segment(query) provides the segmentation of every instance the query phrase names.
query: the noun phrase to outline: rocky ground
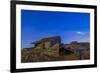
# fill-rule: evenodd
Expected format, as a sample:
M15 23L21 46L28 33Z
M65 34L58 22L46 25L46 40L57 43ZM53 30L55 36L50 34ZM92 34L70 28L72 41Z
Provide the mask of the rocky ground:
M65 61L70 60L83 60L91 58L90 57L90 53L89 44L85 43L86 44L82 44L81 45L82 48L82 45L84 46L84 49L77 49L73 48L75 49L71 48L76 46L75 45L79 47L80 45L78 44L76 44L72 46L70 44L70 48L69 45L66 46L66 48L64 46L63 49L64 49L69 49L64 51L60 49L62 49L63 48L58 47L60 46L58 45L57 44L47 49L39 48L25 48L21 50L21 61L22 63L29 62L38 62L53 61L63 61L67 60ZM68 50L70 49L71 51Z

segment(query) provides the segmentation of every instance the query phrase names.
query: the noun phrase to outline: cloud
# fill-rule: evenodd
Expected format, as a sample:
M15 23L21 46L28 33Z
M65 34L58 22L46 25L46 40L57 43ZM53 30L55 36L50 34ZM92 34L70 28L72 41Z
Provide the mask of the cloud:
M81 32L79 31L75 33L78 33L76 34L82 35L87 34L85 32Z

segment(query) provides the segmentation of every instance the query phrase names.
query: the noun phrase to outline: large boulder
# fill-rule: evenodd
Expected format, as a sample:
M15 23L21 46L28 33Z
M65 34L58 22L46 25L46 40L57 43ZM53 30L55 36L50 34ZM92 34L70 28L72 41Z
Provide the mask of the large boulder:
M59 48L60 48L59 44L55 44L54 46L50 47L50 48L45 50L44 53L45 54L52 57L58 57L59 55Z

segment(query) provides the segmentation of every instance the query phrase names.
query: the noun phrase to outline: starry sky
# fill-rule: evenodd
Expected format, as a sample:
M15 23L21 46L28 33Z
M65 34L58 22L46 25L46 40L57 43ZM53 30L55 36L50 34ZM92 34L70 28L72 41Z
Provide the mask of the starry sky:
M60 36L62 40L62 43L66 44L71 42L74 41L85 42L89 42L90 40L90 15L89 13L75 12L68 12L52 11L45 11L29 10L21 10L21 36L22 48L28 48L33 46L35 45L31 44L33 42L39 40L43 38L55 36Z

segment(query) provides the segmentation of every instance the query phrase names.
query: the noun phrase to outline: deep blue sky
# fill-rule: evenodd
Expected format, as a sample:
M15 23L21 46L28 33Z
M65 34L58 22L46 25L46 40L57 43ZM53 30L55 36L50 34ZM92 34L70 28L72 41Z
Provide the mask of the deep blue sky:
M30 43L35 41L38 40L39 40L46 37L55 36L59 35L62 39L63 44L64 43L68 43L72 41L89 42L90 38L90 14L88 13L84 13L68 12L64 12L48 11L43 11L27 10L21 10L21 21L22 27L21 25L22 31L21 29L22 44L22 48L28 47L32 47L33 45Z

